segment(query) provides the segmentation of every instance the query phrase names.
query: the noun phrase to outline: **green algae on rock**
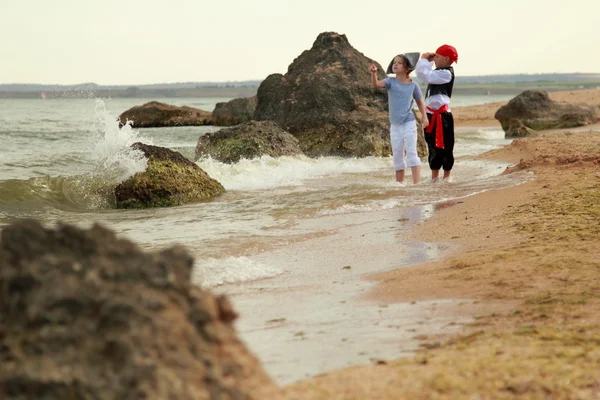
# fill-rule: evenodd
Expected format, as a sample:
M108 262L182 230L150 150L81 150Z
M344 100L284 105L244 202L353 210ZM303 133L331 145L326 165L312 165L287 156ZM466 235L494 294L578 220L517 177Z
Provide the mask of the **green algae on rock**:
M207 134L200 137L196 148L196 159L206 155L225 163L234 163L243 158L250 159L267 155L273 157L299 155L303 154L297 139L289 133L279 127L274 121L251 121L234 127L222 129L216 132Z
M221 184L212 178L202 169L179 153L165 148L145 144L138 142L131 146L143 152L148 159L148 167L144 172L138 173L116 187L115 191L117 208L146 208L174 206L204 200L222 194L225 190Z

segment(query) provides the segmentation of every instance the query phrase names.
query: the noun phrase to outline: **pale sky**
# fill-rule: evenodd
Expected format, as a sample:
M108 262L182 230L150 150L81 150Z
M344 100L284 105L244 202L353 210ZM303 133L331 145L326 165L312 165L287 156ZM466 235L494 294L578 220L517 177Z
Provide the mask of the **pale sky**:
M523 73L580 72L600 73L600 0L492 0L412 1L318 0L59 0L0 0L0 83L72 84L94 82L103 85L119 85L200 81L227 81L262 80L272 73L285 73L289 65L302 51L310 49L318 34L327 31L345 34L354 48L385 66L396 53L415 51L434 51L440 44L449 43L457 48L460 57L455 71L462 76Z

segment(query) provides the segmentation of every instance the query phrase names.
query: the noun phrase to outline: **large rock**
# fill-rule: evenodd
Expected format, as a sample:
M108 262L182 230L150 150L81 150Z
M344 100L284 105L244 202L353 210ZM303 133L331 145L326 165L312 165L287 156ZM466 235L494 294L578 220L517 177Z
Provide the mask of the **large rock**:
M119 115L119 122L124 125L127 120L133 121L133 126L140 128L149 127L191 126L212 125L212 113L196 108L185 106L180 107L154 101L139 106L135 106Z
M333 155L346 156L386 156L390 154L388 107L386 90L382 89L373 89L370 84L369 64L375 64L378 68L379 80L384 78L384 71L378 63L359 52L350 45L345 35L341 35L333 32L326 32L319 35L310 50L305 51L293 61L285 75L273 74L267 77L260 85L257 92L258 102L254 116L254 120L271 120L276 122L299 139L302 150L309 156ZM426 147L423 140L420 156L424 156Z
M0 244L0 399L93 399L102 400L125 399L263 399L262 390L275 387L257 360L239 339L232 324L237 315L226 297L217 297L189 283L194 260L182 247L175 247L154 253L145 253L134 243L116 237L114 233L98 225L86 230L62 224L55 229L47 229L35 220L21 220L3 228Z
M247 123L204 135L199 138L196 149L196 157L209 156L225 163L234 163L243 158L250 159L266 155L274 157L303 154L297 139L289 133L281 129L274 121L252 121Z
M147 169L143 172L137 173L132 177L118 185L115 190L117 208L138 208L161 207L179 205L206 199L223 193L225 190L219 182L213 179L202 169L179 153L166 148L148 145L137 142L132 145L133 148L142 151L148 159Z
M257 100L257 96L246 98L237 98L227 102L221 102L217 103L212 113L212 120L214 125L221 126L231 126L241 124L252 120L256 108Z
M592 106L562 103L558 103L551 100L546 92L535 90L527 90L510 100L507 104L496 111L495 117L501 124L506 137L528 136L540 130L569 128L591 124L598 120L598 109Z

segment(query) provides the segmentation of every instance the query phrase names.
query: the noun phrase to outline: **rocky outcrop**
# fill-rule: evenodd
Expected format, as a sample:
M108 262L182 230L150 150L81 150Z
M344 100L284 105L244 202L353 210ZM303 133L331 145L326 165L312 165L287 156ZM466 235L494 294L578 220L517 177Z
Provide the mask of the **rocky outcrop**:
M133 121L133 126L138 128L155 127L186 126L199 126L212 124L212 113L199 109L186 106L180 107L154 101L142 105L134 107L122 113L119 117L120 124L124 124L128 121Z
M527 90L510 100L508 104L504 105L496 112L495 117L501 124L506 137L528 136L540 130L567 128L582 126L594 123L598 120L598 109L592 106L560 103L555 102L550 99L547 92L535 90Z
M225 163L234 163L243 158L250 159L266 155L274 157L303 154L301 150L297 139L289 133L283 130L275 123L271 121L253 121L234 127L222 129L216 132L209 133L199 138L196 149L196 159L206 155Z
M256 108L257 100L257 96L246 98L237 98L227 102L221 102L217 103L212 113L212 120L214 125L221 126L233 126L251 121Z
M148 145L137 142L132 145L133 148L142 151L148 159L148 166L144 172L138 173L116 187L115 192L117 208L141 208L174 206L202 200L221 194L225 191L222 185L211 177L199 167L179 153L165 148Z
M232 324L237 316L227 298L214 295L189 283L194 260L182 247L174 247L155 253L144 252L132 242L117 238L114 233L98 225L86 231L66 224L48 230L35 220L21 220L3 228L0 247L0 399L95 399L102 400L125 399L264 399L262 391L275 387L256 359L239 339Z
M285 75L273 74L267 77L260 85L257 92L258 102L254 116L254 120L272 120L299 139L301 149L309 156L334 155L343 156L386 156L390 154L388 108L386 91L382 89L373 89L370 85L370 75L368 68L371 63L377 65L379 79L384 79L384 71L378 63L362 54L352 47L345 36L332 32L326 32L319 35L310 50L305 51L293 61ZM420 149L426 149L424 141Z

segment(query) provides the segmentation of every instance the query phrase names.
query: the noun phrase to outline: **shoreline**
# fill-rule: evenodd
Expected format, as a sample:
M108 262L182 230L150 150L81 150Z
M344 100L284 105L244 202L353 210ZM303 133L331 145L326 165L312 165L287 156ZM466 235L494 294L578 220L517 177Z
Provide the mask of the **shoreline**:
M451 244L452 250L434 261L365 276L365 280L377 285L360 297L362 301L387 305L407 303L433 302L451 298L464 300L457 307L440 309L444 313L470 312L476 318L457 334L452 332L420 336L420 350L413 356L339 370L283 387L281 399L342 399L351 393L358 398L386 399L409 398L467 398L478 393L486 398L511 398L516 395L537 399L541 393L554 398L595 398L600 392L600 374L594 374L600 364L600 300L600 285L594 284L600 264L591 256L600 245L598 234L600 178L600 124L583 128L542 133L539 137L515 140L511 145L477 156L483 160L502 160L514 164L505 173L520 170L532 170L537 179L513 187L481 193L438 207L431 218L410 228L410 240ZM572 354L588 354L592 354L585 359L573 358Z
M459 179L450 185L436 185L426 182L419 186L399 189L397 195L414 200L401 207L383 208L366 212L322 215L296 221L293 228L299 232L316 232L280 247L249 257L254 264L270 266L285 266L286 273L267 279L215 287L215 292L229 296L240 317L236 324L241 337L261 360L266 369L279 384L287 384L345 367L382 361L394 357L409 356L419 349L420 337L451 331L458 334L462 325L471 323L482 307L477 304L464 305L462 299L448 299L404 304L362 300L361 296L371 290L377 283L364 280L363 276L377 272L389 271L432 260L447 252L450 245L430 243L409 237L410 228L431 217L436 203L414 203L422 194L433 190L443 197L457 198L498 185L508 188L523 181L522 174L497 179L496 175L510 164L504 163L488 163L487 168L473 167L471 155L468 161L458 167L457 171L483 175L474 187L471 181ZM498 305L499 312L504 306Z

